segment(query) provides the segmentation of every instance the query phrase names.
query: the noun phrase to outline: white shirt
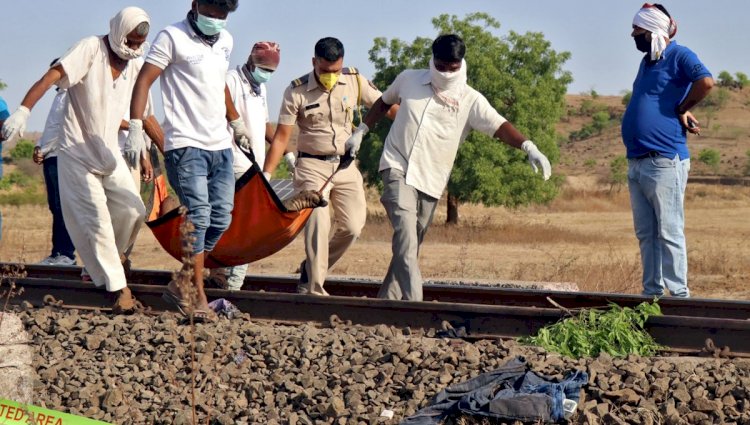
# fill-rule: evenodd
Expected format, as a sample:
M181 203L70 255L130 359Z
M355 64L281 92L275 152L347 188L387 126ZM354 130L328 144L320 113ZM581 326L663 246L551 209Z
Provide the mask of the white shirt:
M165 135L165 151L186 147L193 147L212 151L232 148L231 137L227 129L225 98L226 77L233 43L232 36L225 30L221 31L219 38L213 46L208 45L193 31L186 19L159 32L145 60L162 69L161 86L165 117L163 128Z
M100 36L91 36L81 40L60 58L58 63L63 66L66 76L57 83L60 88L68 90L68 105L66 109L60 151L80 163L93 174L110 175L116 166L116 155L121 155L118 145L118 133L121 120L129 106L136 78L143 64L143 59L130 60L118 78L113 81L107 48L104 39Z
M262 168L265 161L266 151L266 143L265 139L266 125L269 121L269 114L267 104L267 91L265 83L260 83L260 94L256 95L253 91L250 83L239 65L237 68L229 71L226 77L226 82L233 102L240 116L243 120L250 134L252 149L257 164ZM234 159L233 168L235 173L243 173L251 167L252 163L233 141L233 149Z
M391 167L405 172L407 184L432 197L439 198L448 182L459 146L473 129L492 136L506 120L490 104L485 97L474 89L468 86L459 102L458 108L452 108L441 102L432 89L429 70L404 70L382 96L382 100L387 104L401 104L386 140L379 166L380 172Z
M49 158L56 157L57 153L63 134L63 126L66 108L68 104L67 91L63 89L59 89L54 99L46 120L43 133L37 143L44 158Z

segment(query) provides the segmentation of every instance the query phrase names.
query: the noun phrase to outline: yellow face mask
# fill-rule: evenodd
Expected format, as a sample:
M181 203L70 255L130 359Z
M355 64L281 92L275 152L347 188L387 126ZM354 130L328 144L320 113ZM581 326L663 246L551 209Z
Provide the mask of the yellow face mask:
M321 84L329 91L335 86L339 77L339 73L323 73L318 76L318 78Z

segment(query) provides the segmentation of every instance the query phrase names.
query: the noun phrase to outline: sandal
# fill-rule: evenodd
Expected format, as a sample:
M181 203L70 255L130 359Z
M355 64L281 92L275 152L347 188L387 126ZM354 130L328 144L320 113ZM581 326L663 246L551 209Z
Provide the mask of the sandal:
M197 308L191 310L191 308L189 304L177 295L172 292L167 288L162 295L162 299L176 308L185 319L189 320L192 311L192 314L194 323L213 322L218 321L218 316L212 310L208 310Z

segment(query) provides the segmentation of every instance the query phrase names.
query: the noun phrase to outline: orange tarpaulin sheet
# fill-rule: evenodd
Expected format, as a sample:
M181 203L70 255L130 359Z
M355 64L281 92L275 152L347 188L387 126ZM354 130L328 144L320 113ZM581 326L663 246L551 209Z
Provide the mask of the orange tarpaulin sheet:
M205 265L210 268L232 266L250 263L267 257L277 252L290 243L303 228L313 209L309 208L296 212L287 211L270 185L263 176L257 165L254 165L236 182L231 224L205 261ZM182 254L179 228L182 220L178 207L159 216L164 201L168 196L165 175L160 175L154 179L153 204L146 223L164 249L176 259L181 260Z

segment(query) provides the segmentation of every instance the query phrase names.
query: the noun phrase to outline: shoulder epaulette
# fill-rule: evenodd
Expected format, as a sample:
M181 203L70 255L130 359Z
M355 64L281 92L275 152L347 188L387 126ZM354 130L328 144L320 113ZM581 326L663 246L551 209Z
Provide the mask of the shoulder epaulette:
M359 72L357 68L353 67L345 67L343 68L342 69L342 74L349 75L354 75L359 74Z
M306 74L294 80L291 83L292 87L295 88L308 83L309 78L309 74Z

